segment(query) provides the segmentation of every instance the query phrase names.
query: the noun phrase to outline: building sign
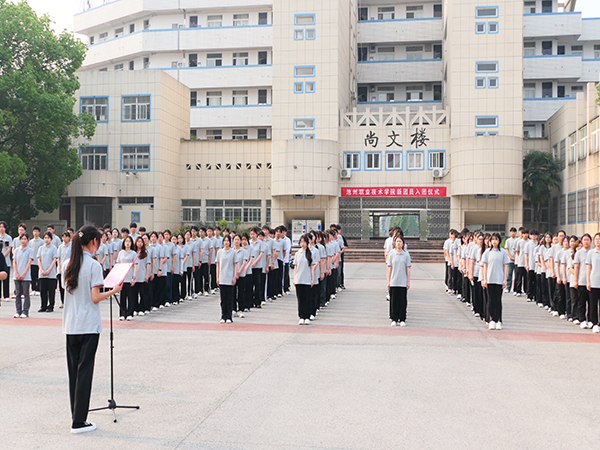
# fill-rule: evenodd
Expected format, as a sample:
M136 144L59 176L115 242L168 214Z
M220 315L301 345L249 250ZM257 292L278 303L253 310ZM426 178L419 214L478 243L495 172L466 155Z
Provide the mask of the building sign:
M347 187L341 189L341 196L344 197L446 197L446 187L372 187L374 188L368 187Z
M410 145L418 149L422 146L427 147L427 143L429 139L426 134L426 129L417 127L414 133L410 135L411 140ZM397 140L401 136L392 129L386 137L386 148L390 148L403 147L402 143ZM364 143L365 147L370 147L377 148L380 142L379 136L373 131L369 131L365 136Z

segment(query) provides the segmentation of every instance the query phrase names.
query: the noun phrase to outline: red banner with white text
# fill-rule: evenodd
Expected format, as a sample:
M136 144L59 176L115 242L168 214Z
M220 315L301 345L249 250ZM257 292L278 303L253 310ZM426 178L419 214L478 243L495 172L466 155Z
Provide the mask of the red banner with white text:
M344 197L446 197L446 187L362 187L345 187L341 189L341 196Z

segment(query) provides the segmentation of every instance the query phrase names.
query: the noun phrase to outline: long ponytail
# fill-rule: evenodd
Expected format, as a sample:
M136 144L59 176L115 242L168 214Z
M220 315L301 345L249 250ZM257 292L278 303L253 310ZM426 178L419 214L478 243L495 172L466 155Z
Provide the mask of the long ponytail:
M83 247L86 246L96 238L99 243L101 239L101 235L97 228L89 225L86 225L82 227L74 234L71 246L71 256L65 272L65 287L71 295L78 286L78 281L79 274L83 260Z
M312 267L312 255L311 250L309 246L309 239L307 234L305 234L300 237L299 241L304 239L304 241L307 245L305 253L305 256L307 260L309 268L311 265Z

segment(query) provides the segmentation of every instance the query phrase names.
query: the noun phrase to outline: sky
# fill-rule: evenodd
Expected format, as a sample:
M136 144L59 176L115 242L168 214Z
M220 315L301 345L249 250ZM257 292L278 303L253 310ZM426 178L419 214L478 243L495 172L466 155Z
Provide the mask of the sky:
M28 2L39 16L47 12L55 23L54 29L58 31L67 30L72 31L73 25L73 15L82 10L84 2L90 1L94 7L102 4L106 0L28 0ZM600 17L600 0L577 0L577 5L576 10L581 11L583 17ZM18 0L11 0L15 2Z

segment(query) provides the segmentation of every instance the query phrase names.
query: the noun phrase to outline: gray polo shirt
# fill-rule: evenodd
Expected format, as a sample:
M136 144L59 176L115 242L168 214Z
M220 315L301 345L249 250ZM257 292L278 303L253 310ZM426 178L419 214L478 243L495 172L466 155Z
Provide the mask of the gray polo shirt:
M586 266L591 266L590 279L590 285L592 289L600 288L600 252L594 248L587 253L586 262Z
M582 248L576 252L575 257L574 264L579 264L579 268L578 285L581 286L587 286L587 281L586 276L587 268L586 266L588 253L592 250L591 249L587 251L583 248Z
M26 267L29 260L34 260L33 250L28 246L24 251L20 245L19 247L15 249L14 256L14 262L16 265L17 271L19 275L22 274ZM24 279L19 281L31 281L30 268L25 275Z
M44 245L44 242L42 238L38 237L37 239L31 239L29 243L29 246L33 251L32 255L34 255L34 260L33 258L32 265L38 266L37 259L37 254L40 247Z
M316 268L314 273L314 277L315 283L319 283L320 273L321 275L320 266L320 253L319 249L316 245L311 248L310 247L312 257L313 265L317 264L316 265Z
M237 254L231 247L228 251L222 250L218 252L217 258L215 263L219 263L219 285L233 285L234 270L235 258Z
M410 255L405 251L399 252L395 249L388 254L387 262L387 266L391 267L390 282L390 287L407 287L408 275L407 271L408 267L411 267L411 262Z
M236 251L235 261L238 265L236 270L239 270L248 258L248 255L246 250L242 247L241 247ZM245 277L246 275L245 271L240 272L240 278Z
M125 250L121 250L118 255L117 262L122 263L133 263L137 255L136 251L131 250L127 251ZM131 282L133 275L133 265L127 274L123 282Z
M145 278L147 273L148 265L150 262L148 255L145 258L141 259L138 257L134 264L137 267L135 283L141 282L145 282Z
M294 284L297 285L311 285L312 281L311 272L306 257L306 253L301 249L295 253L294 258L295 269Z
M99 303L93 303L91 295L92 288L103 286L103 274L101 265L88 253L84 251L83 259L79 274L78 285L72 294L65 288L65 298L63 314L63 333L68 335L97 334L101 333L102 327L100 308Z
M63 266L63 264L69 260L70 259L71 251L71 243L70 241L68 245L62 244L61 245L58 249L58 256L59 260L58 262L58 266L59 272Z
M42 275L42 270L47 270L50 266L53 260L58 258L58 250L53 244L47 245L49 246L44 245L38 249L37 257L41 260L40 272L39 273L39 278L56 279L56 263L48 275Z
M486 280L488 284L502 285L504 281L504 265L509 264L510 260L506 251L501 249L497 250L493 249L487 249L482 256L482 263L487 265L486 272Z

